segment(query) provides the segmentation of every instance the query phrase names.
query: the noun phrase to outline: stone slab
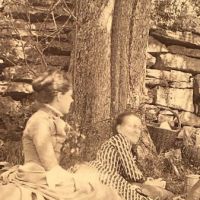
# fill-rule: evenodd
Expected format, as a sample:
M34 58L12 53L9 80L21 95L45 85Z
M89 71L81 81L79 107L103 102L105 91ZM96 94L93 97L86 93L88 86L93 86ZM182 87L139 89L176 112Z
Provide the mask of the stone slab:
M160 59L157 59L157 61L155 65L154 65L156 69L165 69L163 70L170 69L179 70L185 72L196 74L196 73L200 73L200 59L188 57L183 55L173 54L168 53L166 54L162 54L160 55Z
M166 88L158 86L157 89L156 98L155 102L156 104L165 106L180 110L186 110L184 111L194 112L193 99L193 89L184 89L170 88Z
M151 53L155 53L168 52L168 50L165 45L165 44L162 43L157 40L151 36L149 36L147 51L147 52Z

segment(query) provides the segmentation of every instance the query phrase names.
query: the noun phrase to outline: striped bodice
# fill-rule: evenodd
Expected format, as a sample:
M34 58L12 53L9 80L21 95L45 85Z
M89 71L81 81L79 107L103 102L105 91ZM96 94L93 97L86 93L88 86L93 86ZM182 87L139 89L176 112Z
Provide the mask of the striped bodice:
M100 173L100 178L101 182L114 188L118 191L119 194L127 200L146 200L147 198L143 196L136 192L131 183L132 182L136 182L142 180L143 176L141 172L137 166L131 150L132 149L132 145L126 137L121 135L122 134L117 134L104 143L101 147L97 154L97 157L95 161L90 162L90 165L98 169L99 175Z

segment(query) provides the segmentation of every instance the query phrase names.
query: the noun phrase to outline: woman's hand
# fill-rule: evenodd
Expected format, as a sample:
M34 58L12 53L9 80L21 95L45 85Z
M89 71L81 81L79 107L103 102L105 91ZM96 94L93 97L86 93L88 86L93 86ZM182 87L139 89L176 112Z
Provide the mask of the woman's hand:
M139 191L141 191L141 187L135 184L132 184L131 187L131 189Z
M80 176L74 176L74 185L75 189L74 187L75 191L77 191L87 193L91 192L93 189L93 188L89 181L86 180L81 178Z
M149 200L154 200L150 198L149 195L150 194L149 191L144 188L134 184L131 186L131 188L136 190L136 192L145 197Z
M162 178L154 179L150 177L148 177L146 181L143 183L146 185L150 185L157 186L163 188L165 188L166 184L166 180L165 182Z
M74 176L75 186L77 191L82 191L88 193L94 190L94 188L95 188L101 187L101 184L99 180L99 176L98 171L94 168L90 167L86 164L80 164L82 165L77 165L76 169L77 167L75 174L74 172Z
M46 177L47 183L51 189L55 189L56 185L59 185L64 183L68 181L70 184L70 181L73 181L73 174L72 174L61 167L62 166L57 165L50 170L46 172Z

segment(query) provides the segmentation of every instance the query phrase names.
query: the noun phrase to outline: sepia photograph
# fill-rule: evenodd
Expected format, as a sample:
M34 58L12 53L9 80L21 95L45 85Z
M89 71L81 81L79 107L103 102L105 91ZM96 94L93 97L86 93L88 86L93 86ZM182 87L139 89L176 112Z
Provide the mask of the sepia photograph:
M0 0L0 200L200 200L200 0Z

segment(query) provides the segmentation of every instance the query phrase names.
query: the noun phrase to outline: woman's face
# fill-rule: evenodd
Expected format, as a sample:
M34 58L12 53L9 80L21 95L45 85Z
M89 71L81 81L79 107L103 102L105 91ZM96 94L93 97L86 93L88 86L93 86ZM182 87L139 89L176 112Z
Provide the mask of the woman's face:
M66 114L69 112L70 106L73 101L72 95L73 93L74 92L70 89L68 92L64 93L59 92L58 95L58 106L61 113Z
M122 124L118 125L117 127L117 131L121 134L125 136L130 140L132 144L136 144L139 140L141 135L142 125L141 120L137 117L133 115L128 115L130 116L125 116L123 120Z

